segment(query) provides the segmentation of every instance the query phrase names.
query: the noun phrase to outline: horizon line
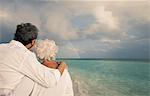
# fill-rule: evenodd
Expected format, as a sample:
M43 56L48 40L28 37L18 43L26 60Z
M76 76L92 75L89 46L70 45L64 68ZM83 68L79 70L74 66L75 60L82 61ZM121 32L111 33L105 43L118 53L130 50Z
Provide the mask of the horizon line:
M59 57L55 59L59 60L58 59L71 60L143 60L150 61L150 58L59 58Z

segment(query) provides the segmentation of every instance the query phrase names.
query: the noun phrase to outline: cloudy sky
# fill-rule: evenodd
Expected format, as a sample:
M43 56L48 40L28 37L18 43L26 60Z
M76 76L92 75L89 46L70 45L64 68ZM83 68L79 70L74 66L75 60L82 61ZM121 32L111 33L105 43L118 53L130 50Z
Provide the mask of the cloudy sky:
M22 23L26 22L30 22L37 26L40 30L38 39L44 39L48 38L56 41L57 45L59 46L59 50L58 57L75 58L136 58L143 59L150 58L149 55L150 47L149 49L150 39L150 2L147 0L104 0L106 1L99 0L69 0L0 0L0 43L5 42L9 42L13 37L16 27L16 25Z

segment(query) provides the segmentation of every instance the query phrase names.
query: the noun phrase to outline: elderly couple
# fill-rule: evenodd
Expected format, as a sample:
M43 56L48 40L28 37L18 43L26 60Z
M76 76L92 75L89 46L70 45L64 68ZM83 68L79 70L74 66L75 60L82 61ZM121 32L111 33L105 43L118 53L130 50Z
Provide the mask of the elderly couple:
M46 40L36 40L36 39L38 35L38 30L36 26L31 24L32 23L23 23L19 25L17 25L16 34L15 32L14 40L10 41L10 43L0 44L0 96L74 96L73 91L72 85L72 81L70 77L66 63L62 61L60 62L56 62L55 60L55 56L57 52L57 46L56 46L54 41Z

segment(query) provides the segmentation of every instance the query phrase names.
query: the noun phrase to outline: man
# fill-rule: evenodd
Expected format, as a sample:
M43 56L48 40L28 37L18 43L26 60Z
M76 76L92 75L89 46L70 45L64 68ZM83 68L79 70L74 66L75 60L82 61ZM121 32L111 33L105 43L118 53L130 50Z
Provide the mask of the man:
M60 65L59 65L57 70L53 71L50 71L49 68L45 67L44 65L40 64L36 58L35 54L30 51L33 46L38 35L38 30L35 26L30 23L23 23L19 25L17 25L17 27L16 32L13 40L9 43L4 44L0 44L0 96L14 96L16 92L14 93L15 90L18 85L22 82L23 78L27 78L31 80L36 83L36 85L40 86L44 88L49 88L55 86L58 82L62 73L67 66L63 61ZM34 92L33 92L29 94L31 95L29 96L36 96Z

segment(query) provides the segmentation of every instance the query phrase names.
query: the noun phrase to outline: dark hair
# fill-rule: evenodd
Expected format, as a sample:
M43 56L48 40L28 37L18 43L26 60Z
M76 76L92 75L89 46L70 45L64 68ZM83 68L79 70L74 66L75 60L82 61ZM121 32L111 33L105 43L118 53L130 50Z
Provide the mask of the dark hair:
M17 25L17 27L14 39L15 40L20 42L24 45L26 45L32 42L32 40L36 39L38 35L38 30L36 26L31 24L32 23L22 23L19 25Z

